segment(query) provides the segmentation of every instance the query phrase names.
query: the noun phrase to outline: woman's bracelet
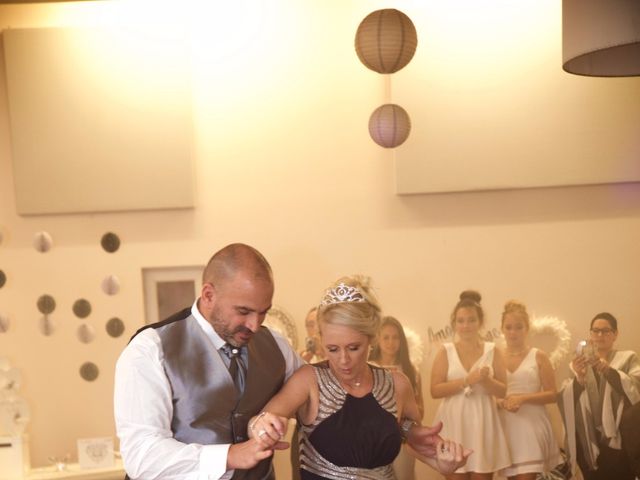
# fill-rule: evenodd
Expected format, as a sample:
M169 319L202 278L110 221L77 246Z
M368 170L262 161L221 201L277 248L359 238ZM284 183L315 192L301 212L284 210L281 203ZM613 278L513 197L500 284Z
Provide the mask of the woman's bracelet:
M418 422L414 421L414 420L409 418L403 417L401 420L400 425L403 442L407 441L409 435L409 431L410 431L412 427L418 425Z
M255 425L261 418L265 416L267 412L266 411L262 411L251 423L249 426L249 428L252 432L254 429Z
M463 390L469 386L467 379L467 376L466 376L463 378L462 389Z

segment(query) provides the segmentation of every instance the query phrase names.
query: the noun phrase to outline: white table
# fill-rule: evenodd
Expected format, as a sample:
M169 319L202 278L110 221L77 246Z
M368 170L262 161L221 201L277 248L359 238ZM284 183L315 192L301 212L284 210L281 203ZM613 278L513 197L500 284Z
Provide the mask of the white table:
M25 477L25 480L124 480L125 474L121 459L116 459L113 467L106 468L84 469L80 468L79 464L75 463L67 464L66 470L58 471L55 466L37 468L31 469Z

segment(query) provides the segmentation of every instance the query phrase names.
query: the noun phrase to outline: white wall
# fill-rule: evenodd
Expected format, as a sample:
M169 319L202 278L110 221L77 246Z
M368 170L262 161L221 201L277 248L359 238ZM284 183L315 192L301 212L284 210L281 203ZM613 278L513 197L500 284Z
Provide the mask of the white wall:
M33 465L47 464L47 456L74 453L77 437L115 436L111 411L113 364L130 335L144 322L141 267L203 264L214 250L234 240L256 245L272 263L276 278L275 301L294 315L301 332L303 316L329 282L341 274L361 273L373 276L383 307L427 339L427 328L443 328L460 291L471 286L483 292L489 327L497 326L501 305L513 296L526 302L534 313L565 318L576 338L586 334L589 319L598 311L609 310L620 318L619 348L637 348L640 334L637 288L640 272L640 188L637 184L403 197L395 196L393 154L373 144L366 129L369 113L384 100L384 80L361 66L351 46L358 22L376 6L364 1L301 2L284 0L271 3L253 38L240 42L237 53L224 55L206 43L206 28L194 48L195 155L197 174L197 209L186 210L18 217L15 212L5 95L0 88L0 226L5 236L0 248L0 268L9 276L0 293L0 312L11 317L12 330L0 336L0 353L23 370L24 382L21 391L33 410L30 430ZM93 10L113 8L111 2L78 5L0 6L0 25L7 27L94 23ZM75 330L79 323L70 310L74 300L81 297L91 300L95 308L88 320L99 331L96 341L86 346L76 341ZM36 298L45 292L55 296L59 306L53 316L60 327L53 337L44 338L37 330ZM32 236L41 229L52 233L56 247L43 255L32 248ZM100 236L109 230L119 234L124 244L116 254L107 254L99 247ZM108 274L116 274L122 281L121 294L109 298L100 291L100 280ZM113 315L126 321L127 331L120 340L107 337L103 324ZM86 359L97 362L101 376L91 384L80 379L77 370ZM429 359L422 364L429 422L437 405L428 395ZM491 156L492 151L477 151L478 157ZM465 141L462 132L450 141Z

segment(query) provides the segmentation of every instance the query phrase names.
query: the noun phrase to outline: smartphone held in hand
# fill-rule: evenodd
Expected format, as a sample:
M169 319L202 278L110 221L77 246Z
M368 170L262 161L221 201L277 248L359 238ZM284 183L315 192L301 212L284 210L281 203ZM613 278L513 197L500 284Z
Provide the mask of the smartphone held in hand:
M576 349L576 356L584 355L587 361L593 361L596 357L596 352L593 344L587 340L583 340L578 343Z

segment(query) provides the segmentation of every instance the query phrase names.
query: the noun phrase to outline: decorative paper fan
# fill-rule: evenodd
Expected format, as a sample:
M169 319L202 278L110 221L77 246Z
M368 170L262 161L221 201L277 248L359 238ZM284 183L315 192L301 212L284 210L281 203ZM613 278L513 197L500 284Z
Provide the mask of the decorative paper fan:
M274 305L268 312L264 322L264 325L277 332L287 339L292 346L294 350L297 350L298 344L297 329L290 315L289 315L280 307Z

